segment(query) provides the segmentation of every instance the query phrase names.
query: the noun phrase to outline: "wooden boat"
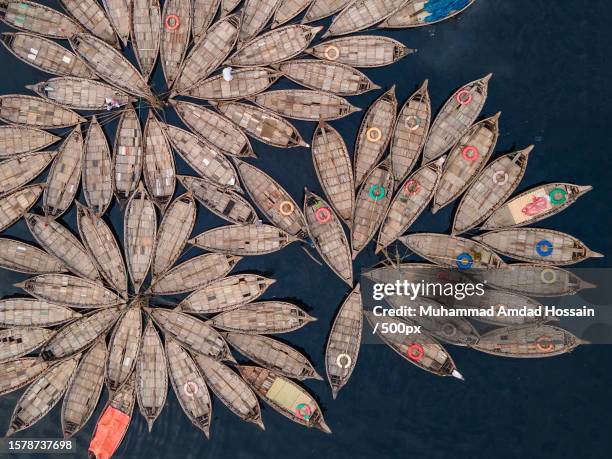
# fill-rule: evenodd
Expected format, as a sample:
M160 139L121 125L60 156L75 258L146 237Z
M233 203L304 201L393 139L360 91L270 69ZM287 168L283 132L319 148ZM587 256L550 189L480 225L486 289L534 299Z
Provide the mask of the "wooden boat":
M370 311L364 311L367 320L372 328L376 330L375 333L381 340L404 359L421 369L439 376L452 376L457 378L463 380L463 377L457 369L455 364L451 356L439 342L425 332L408 334L404 333L380 333L380 323L396 324L398 325L404 323L399 317L388 317L376 316Z
M226 118L213 111L193 103L175 100L170 100L171 105L184 123L197 135L201 137L223 153L229 155L239 157L256 157L248 138L241 129L232 122Z
M115 31L101 5L95 0L58 0L62 7L86 30L93 35L103 40L115 48L119 48L119 43Z
M267 89L280 78L281 74L275 70L264 67L246 67L233 70L231 74L231 80L227 81L222 74L212 76L199 82L190 89L180 93L183 95L199 99L208 100L231 100L245 98L256 95Z
M291 332L300 328L308 323L316 320L301 309L290 303L279 301L262 301L247 304L239 308L216 315L210 322L215 327L226 331L253 334L270 334Z
M290 21L293 19L306 9L314 0L280 0L272 21L271 28L273 29Z
M319 196L305 189L304 210L304 215L306 220L308 232L314 246L325 263L345 282L352 287L353 283L352 254L349 242L345 234L340 220L331 209L328 203Z
M333 94L320 91L289 89L264 92L249 99L262 108L275 112L280 115L291 118L308 121L327 120L333 120L343 118L361 109L352 105L347 100Z
M113 167L113 183L115 194L120 203L125 203L136 189L140 181L144 156L143 153L142 133L138 116L131 103L122 114L117 127L114 144Z
M182 185L193 194L194 197L206 208L218 216L231 223L240 224L249 224L254 223L257 219L257 214L249 202L241 195L232 190L221 187L205 179L188 176L179 176L178 178Z
M511 258L529 262L560 266L578 263L590 257L599 258L605 256L587 248L581 241L567 234L557 231L538 228L513 228L502 230L495 230L473 238L504 255Z
M43 193L44 185L39 184L35 184L17 190L12 193L0 198L0 232L11 226L25 215L38 200Z
M79 25L69 17L62 13L45 5L29 1L3 0L0 12L0 20L12 27L27 32L31 32L46 37L56 39L66 39L84 30Z
M262 66L278 63L292 58L304 52L316 35L322 28L296 24L278 28L257 37L247 43L228 59L227 64L239 67Z
M198 83L210 75L227 57L233 48L236 42L240 28L240 17L233 15L222 19L212 25L193 47L191 48L180 69L172 90L171 96L182 93L193 88Z
M373 103L366 112L359 129L356 142L354 157L354 164L355 184L357 188L373 168L379 163L390 141L393 131L393 127L395 122L397 109L397 100L395 94L395 85L394 85ZM393 189L389 189L390 194Z
M281 0L245 0L244 4L241 10L241 25L236 46L239 50L248 42L259 34L270 21L280 5Z
M194 42L197 42L208 29L213 21L219 8L221 0L193 0L192 3L191 11L183 16L191 16L191 28Z
M122 314L118 308L106 308L98 311L94 311L64 326L50 339L45 344L42 349L40 354L44 360L59 360L77 354L90 346L96 340L107 332L116 322Z
M0 330L0 342L4 343L0 350L0 363L8 362L26 355L36 350L55 334L56 332L48 329L36 327L23 327L19 328L11 328Z
M161 28L161 9L159 0L131 0L130 5L131 9L130 14L131 21L130 28L130 32L135 56L144 79L148 80L152 72L156 62L160 46Z
M394 181L389 157L387 158L368 173L360 188L357 193L355 206L352 220L351 237L351 244L354 260L360 251L364 249L374 236L384 219L392 199L392 191L394 188Z
M180 68L187 51L190 39L190 33L192 26L195 30L195 21L199 20L203 13L202 11L199 16L192 15L192 9L199 9L199 5L205 3L209 3L209 0L191 2L191 0L169 0L164 2L162 14L163 24L161 28L160 47L160 60L168 88L172 87L179 73Z
M185 414L195 426L202 430L206 437L209 438L209 428L212 417L212 405L209 392L204 379L198 367L189 353L182 348L176 341L166 336L165 349L166 349L167 365L171 383L177 398Z
M523 226L535 223L558 213L570 206L581 196L593 188L589 186L581 186L564 183L551 183L532 188L510 199L491 214L489 218L482 224L481 229L489 230Z
M356 0L350 3L335 16L331 24L323 37L345 35L367 29L393 15L406 5L411 0Z
M122 299L109 290L92 281L69 275L63 274L46 274L31 278L16 284L14 286L22 289L38 299L75 308L100 308L118 305L122 303Z
M111 395L108 403L98 421L95 428L93 437L88 448L88 456L92 458L110 458L114 454L121 443L129 427L131 420L134 406L136 401L135 388L135 378L133 374L123 386L118 391Z
M46 129L56 129L69 127L77 125L86 121L86 120L74 111L64 108L59 105L38 97L22 95L2 95L0 98L0 120L10 124L24 125Z
M40 96L63 107L78 110L105 110L112 106L123 106L134 100L126 93L116 89L105 83L85 78L69 77L57 77L32 85L26 85L26 88L32 90Z
M259 298L276 280L254 274L237 274L222 278L194 292L179 303L177 310L189 313L200 314L210 314L232 310L240 307Z
M165 132L173 147L186 162L189 166L201 176L210 180L216 184L222 186L232 189L239 189L239 183L236 171L230 161L220 152L215 149L211 144L199 137L187 131L171 125L163 125Z
M124 47L126 46L130 35L130 18L131 10L130 8L131 2L127 0L102 0L102 3L113 28L114 28L115 32L120 39Z
M140 304L141 300L137 299L129 307L119 320L114 328L110 339L108 356L105 367L105 380L110 392L112 393L119 389L127 380L134 370L139 351L142 331L142 325Z
M188 242L195 246L211 252L221 253L230 255L251 256L273 253L282 249L298 239L275 226L257 223L253 224L229 225L212 229L198 235Z
M433 197L440 178L443 163L446 158L442 157L436 161L423 166L407 178L399 188L398 192L393 199L384 217L378 237L376 245L375 253L382 251L408 230L429 204Z
M529 154L535 146L531 145L525 149L498 158L486 167L470 187L462 198L455 214L452 229L452 234L461 234L477 226L484 221L500 207L518 186L523 177L527 166Z
M200 354L207 355L217 360L228 360L234 362L228 347L221 335L205 322L184 313L160 308L154 308L148 312L155 322L165 333L167 338L169 336L181 345L194 352ZM168 357L171 357L170 352Z
M157 222L155 207L148 195L141 182L138 188L127 203L124 220L124 246L128 270L132 283L135 292L138 293L149 270L156 238Z
M0 41L11 53L24 62L42 71L58 75L79 77L86 78L95 78L93 73L76 55L54 41L33 34L23 33L2 33L0 36Z
M128 59L110 45L103 41L89 34L78 34L70 38L70 43L74 51L95 74L110 84L130 94L150 100L155 99L145 79L136 68L132 65Z
M310 146L302 139L298 130L290 123L280 116L268 110L238 102L225 102L217 105L213 104L219 112L248 133L251 136L269 145L281 148L304 147Z
M484 245L476 241L477 237L471 240L459 237L433 233L419 233L400 237L399 240L415 253L419 256L441 266L452 268L457 268L467 270L472 268L477 269L506 268L506 264L502 260L495 252Z
M6 126L0 126L0 159L9 158L19 155L35 152L43 149L59 141L60 137L42 130L26 126L21 126L10 125Z
M70 230L58 222L39 215L31 214L26 214L24 217L29 230L37 241L46 252L62 262L66 268L78 276L97 282L101 280L94 263L85 249L78 239L72 234Z
M350 229L351 221L355 202L353 173L349 153L343 138L331 125L320 121L314 132L312 143L312 157L316 173L324 192L334 210Z
M33 180L43 172L56 156L56 152L52 151L37 152L21 154L10 157L4 161L0 162L0 197L7 196Z
M201 288L227 275L241 259L241 257L218 254L205 254L193 258L176 266L155 280L150 289L151 293L159 295L172 295L190 292Z
M150 320L148 320L143 334L136 365L136 390L138 403L141 414L146 419L149 433L152 429L153 424L158 417L165 405L168 389L168 371L165 351L162 342L158 333Z
M11 327L50 327L57 326L75 319L81 317L81 314L64 306L51 303L45 301L27 298L14 298L8 299L0 300L0 327L10 328Z
M87 205L98 216L103 215L107 209L113 197L112 174L112 168L110 148L108 142L102 129L95 116L91 120L89 127L84 143L84 153L82 175L83 187L83 191Z
M239 333L227 333L223 335L227 341L242 354L247 358L257 364L284 376L301 380L309 379L311 378L321 380L321 378L307 358L295 349L281 342L265 336Z
M221 6L220 17L224 17L230 13L234 10L235 10L238 5L242 0L221 0Z
M38 248L24 242L7 238L0 238L0 267L4 269L30 274L60 273L67 271L62 262Z
M59 151L54 160L50 169L43 195L43 209L46 216L52 219L57 218L65 212L72 204L76 195L81 179L84 152L83 145L83 139L79 125L72 131L60 147Z
M310 89L330 92L339 96L348 96L359 95L372 90L381 88L372 82L365 74L347 65L335 62L315 60L313 59L299 59L281 63L276 66L283 75L300 85Z
M521 358L537 358L557 356L570 352L583 342L569 332L560 328L549 325L541 324L516 327L497 328L482 335L480 342L472 348L495 356Z
M419 2L409 2L397 12L382 22L378 27L383 28L410 28L433 25L451 18L459 14L473 4L475 0L446 1L441 3L434 0L426 0Z
M340 11L353 0L314 0L308 8L302 20L302 23L308 23L318 21L334 14Z
M327 377L331 386L333 399L337 397L338 393L347 383L356 365L361 343L363 323L363 311L360 287L358 283L344 301L333 322L325 350L325 361Z
M97 216L89 209L77 203L77 224L80 236L83 244L89 253L93 262L102 276L115 291L119 292L121 296L125 298L128 292L126 267L123 258L121 250L110 227L105 222L101 217Z
M421 87L409 97L400 110L395 123L390 143L390 154L395 181L398 185L402 183L415 166L420 155L428 135L431 118L431 104L428 91L428 80L425 80Z
M269 219L271 223L284 231L290 235L300 238L307 232L305 220L303 215L292 198L287 191L282 188L276 181L259 169L245 162L236 160L237 167L246 190L249 195L263 214Z
M498 122L500 113L497 114L474 125L461 138L451 150L444 164L442 175L435 194L431 213L435 213L440 209L449 204L463 194L477 178L485 167L494 150L499 134L499 126Z
M26 357L0 364L0 373L4 376L0 381L0 395L4 395L26 386L36 379L48 369L49 363L37 357Z
M416 50L408 48L398 41L387 37L375 35L363 35L339 38L322 42L311 48L304 50L306 53L318 58L334 62L338 62L358 68L368 68L385 66L390 65L410 54L416 52Z
M431 127L423 151L423 162L429 162L442 155L464 136L479 115L487 98L488 88L488 83L493 74L489 74L484 77L466 84L451 96L440 110Z
M196 355L195 359L200 370L204 376L213 393L221 400L226 407L236 415L245 421L254 423L264 430L259 403L255 394L241 377L226 365L202 355Z
M556 297L573 295L584 289L597 287L585 281L573 273L560 268L542 264L522 263L513 263L502 269L472 272L473 278L479 281L486 281L489 286L532 297Z
M278 412L293 421L306 427L313 427L331 435L331 430L324 421L321 410L316 401L308 392L287 378L267 369L255 366L248 366L238 365L237 367L241 375L245 380L256 392L259 396Z
M5 436L8 437L19 431L29 428L45 416L57 404L64 394L66 390L71 377L77 366L79 356L76 356L58 363L52 367L29 386L21 396L16 405L12 415L9 428Z
M61 421L63 434L65 439L70 438L81 430L90 418L98 403L102 392L104 381L104 363L107 357L107 347L104 339L99 339L84 356L70 379L63 402L61 412Z
M176 174L174 157L169 143L161 124L150 109L143 135L144 158L143 171L143 178L150 196L154 203L159 207L162 212L166 209L172 198L175 190L176 182Z
M197 207L195 202L189 192L180 196L172 202L163 218L158 231L153 253L151 265L151 273L154 280L171 268L180 256L192 232L197 216Z

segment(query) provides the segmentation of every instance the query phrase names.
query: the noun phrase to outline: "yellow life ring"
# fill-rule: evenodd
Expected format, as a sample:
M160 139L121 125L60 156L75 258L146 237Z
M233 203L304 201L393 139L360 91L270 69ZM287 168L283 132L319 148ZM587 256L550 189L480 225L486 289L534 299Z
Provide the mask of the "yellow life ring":
M366 137L368 141L373 142L379 142L382 138L382 132L380 128L374 127L370 127L366 132Z
M330 61L334 61L338 59L340 55L340 51L339 50L336 46L330 45L325 48L324 53L325 58Z
M351 357L347 354L346 353L342 353L337 356L336 362L339 367L343 369L348 369L351 365L352 361Z
M542 335L537 338L535 344L538 351L543 352L550 352L554 350L554 344L549 336Z
M279 212L284 216L289 216L294 212L295 208L294 204L292 202L288 201L282 201L279 205Z

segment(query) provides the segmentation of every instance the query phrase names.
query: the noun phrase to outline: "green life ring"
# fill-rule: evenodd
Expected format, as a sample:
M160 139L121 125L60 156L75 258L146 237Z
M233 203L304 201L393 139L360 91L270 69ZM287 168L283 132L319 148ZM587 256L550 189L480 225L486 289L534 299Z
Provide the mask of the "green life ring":
M386 192L384 186L375 184L370 187L369 194L370 198L374 200L374 201L378 201L382 200L385 196ZM378 190L378 193L375 192Z
M554 188L549 194L550 202L554 205L561 205L565 203L567 199L567 193L564 189L558 188Z

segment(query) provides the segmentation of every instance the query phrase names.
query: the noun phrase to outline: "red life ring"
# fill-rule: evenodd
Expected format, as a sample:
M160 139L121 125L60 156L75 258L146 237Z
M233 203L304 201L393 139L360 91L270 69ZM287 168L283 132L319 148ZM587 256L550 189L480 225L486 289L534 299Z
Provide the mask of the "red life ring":
M315 213L315 219L321 224L329 222L331 218L331 210L326 207L322 207L318 209L317 209Z
M470 161L474 161L478 158L479 154L478 150L476 147L472 146L467 146L463 148L462 154L465 160Z
M536 340L535 344L537 349L542 352L550 352L554 350L554 344L549 336L545 336L543 335L539 337Z
M404 190L405 194L412 196L417 194L420 191L421 187L420 183L417 180L413 179L409 179L404 186Z
M172 31L178 29L180 25L180 20L178 16L174 14L171 14L166 17L164 24L165 28Z
M415 343L411 345L410 345L407 350L407 355L409 359L414 361L417 362L421 360L424 356L425 353L423 348L420 344L416 343Z
M455 98L458 103L463 106L468 105L472 102L473 98L473 97L468 88L464 88L459 91L456 94Z

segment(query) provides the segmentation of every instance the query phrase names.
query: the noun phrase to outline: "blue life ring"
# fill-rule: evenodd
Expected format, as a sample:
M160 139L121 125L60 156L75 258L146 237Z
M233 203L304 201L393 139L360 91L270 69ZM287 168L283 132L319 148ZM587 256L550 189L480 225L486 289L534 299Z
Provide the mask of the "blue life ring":
M469 254L465 252L463 252L457 256L456 261L457 267L460 269L468 269L472 267L474 262L473 257Z
M536 251L540 256L545 257L546 257L551 255L553 251L553 244L549 241L545 239L541 240L536 243Z

